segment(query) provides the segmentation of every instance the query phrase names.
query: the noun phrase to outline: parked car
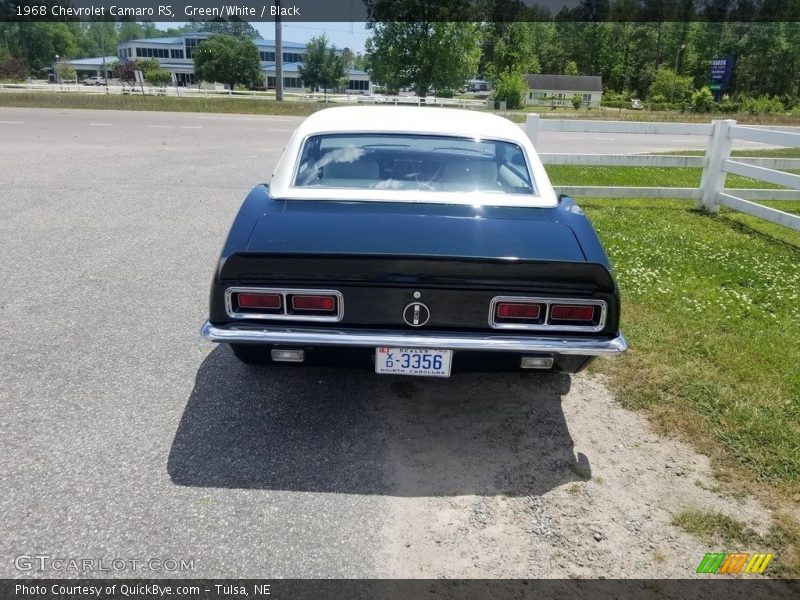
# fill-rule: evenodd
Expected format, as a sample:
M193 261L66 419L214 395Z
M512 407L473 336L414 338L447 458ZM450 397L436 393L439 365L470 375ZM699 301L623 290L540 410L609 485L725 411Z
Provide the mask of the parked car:
M87 78L82 81L83 85L90 86L103 86L107 83L105 78L97 76L93 76Z
M380 94L374 94L368 92L357 95L357 102L360 103L381 104L386 103L386 97Z
M644 107L642 103L639 99L632 99L631 101L630 108L633 110L642 110Z
M225 241L211 287L209 316L201 334L210 341L230 344L234 354L244 363L307 362L345 355L350 364L373 364L376 373L448 377L452 368L535 369L577 372L599 355L617 355L628 347L619 327L620 299L609 261L591 224L574 200L555 192L531 142L518 126L498 116L470 111L437 108L352 106L322 110L307 118L292 135L269 183L256 186L245 199Z

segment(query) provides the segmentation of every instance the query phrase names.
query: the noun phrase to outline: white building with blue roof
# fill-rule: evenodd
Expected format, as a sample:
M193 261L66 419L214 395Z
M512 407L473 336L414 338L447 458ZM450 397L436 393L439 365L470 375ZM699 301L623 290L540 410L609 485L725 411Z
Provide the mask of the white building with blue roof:
M161 68L173 74L177 85L184 86L197 83L194 72L193 53L198 44L214 34L206 33L189 33L179 36L130 40L118 44L116 57L105 57L106 76L110 76L111 65L118 60L145 58L154 58L159 61ZM305 56L306 44L288 41L282 42L284 89L300 91L304 89L300 76L299 69ZM259 51L264 79L264 86L268 89L274 89L276 82L275 64L276 58L276 46L274 40L253 39ZM61 62L71 65L78 72L79 76L101 75L103 68L103 57L67 60ZM367 72L348 68L346 89L350 92L371 91L371 86ZM343 50L337 50L337 54L341 56Z

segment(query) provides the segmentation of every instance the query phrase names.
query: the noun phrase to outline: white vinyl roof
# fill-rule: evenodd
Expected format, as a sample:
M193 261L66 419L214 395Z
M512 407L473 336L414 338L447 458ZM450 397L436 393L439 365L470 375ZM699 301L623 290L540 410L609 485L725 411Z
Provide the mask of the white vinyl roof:
M422 133L473 138L503 139L521 141L527 139L519 126L504 118L485 112L434 107L400 106L349 106L328 109L316 112L307 118L297 130L303 137L322 132L375 132L398 133Z
M363 106L328 108L311 115L293 133L275 170L270 185L272 197L281 199L342 200L435 203L505 206L551 207L557 206L557 198L541 162L530 140L519 126L502 117L485 112L429 107ZM537 194L500 194L488 192L459 193L442 191L350 189L304 187L293 187L293 181L303 144L309 136L335 133L400 133L459 137L514 142L524 151Z

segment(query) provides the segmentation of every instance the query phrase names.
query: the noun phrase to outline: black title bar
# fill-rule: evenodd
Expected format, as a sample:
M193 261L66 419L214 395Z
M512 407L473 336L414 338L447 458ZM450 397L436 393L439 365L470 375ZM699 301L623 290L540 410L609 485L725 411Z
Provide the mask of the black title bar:
M749 0L745 2L712 0L661 0L654 2L619 0L230 0L0 0L0 21L22 22L83 21L147 21L164 22L221 21L274 22L278 15L285 22L358 22L375 21L420 22L443 21L502 22L507 21L615 22L683 22L687 21L728 22L747 22L752 21L775 22L800 21L800 3L793 0Z
M251 600L352 600L361 599L404 600L429 599L434 600L509 599L602 598L649 600L654 599L752 600L764 598L788 599L797 597L797 581L779 580L749 580L714 576L703 580L481 580L346 580L276 579L268 580L246 579L232 580L192 579L164 580L106 579L50 579L0 580L0 599L10 600L226 600L247 598Z

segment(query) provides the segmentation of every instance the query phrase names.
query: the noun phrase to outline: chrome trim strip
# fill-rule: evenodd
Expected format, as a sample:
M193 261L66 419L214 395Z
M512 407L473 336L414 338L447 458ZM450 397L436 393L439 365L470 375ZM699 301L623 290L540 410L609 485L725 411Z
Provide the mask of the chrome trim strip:
M229 343L256 343L356 347L405 347L439 349L546 353L569 355L615 355L625 352L629 346L621 333L612 339L549 337L509 336L488 334L434 333L424 333L416 330L412 333L405 333L393 330L359 330L340 328L323 329L283 327L278 325L255 328L244 327L239 324L217 327L206 321L201 330L201 336L212 342Z
M592 299L561 298L545 297L498 296L492 299L490 303L488 321L489 326L494 329L542 331L556 331L593 333L602 331L605 326L607 313L607 304L604 300ZM598 324L594 326L566 325L554 325L548 324L550 317L550 308L552 304L571 304L599 306L601 310L600 318ZM504 323L496 323L495 318L495 307L498 302L525 302L545 304L545 316L542 324Z
M339 291L333 290L286 288L246 287L234 287L226 288L224 300L226 313L229 317L239 319L278 320L284 320L314 322L338 322L342 320L344 312L343 296ZM333 315L314 315L288 314L288 300L287 296L292 294L305 295L334 295L337 299L337 313ZM281 295L282 302L281 313L277 314L261 313L251 313L233 312L232 294L241 293L269 293Z

